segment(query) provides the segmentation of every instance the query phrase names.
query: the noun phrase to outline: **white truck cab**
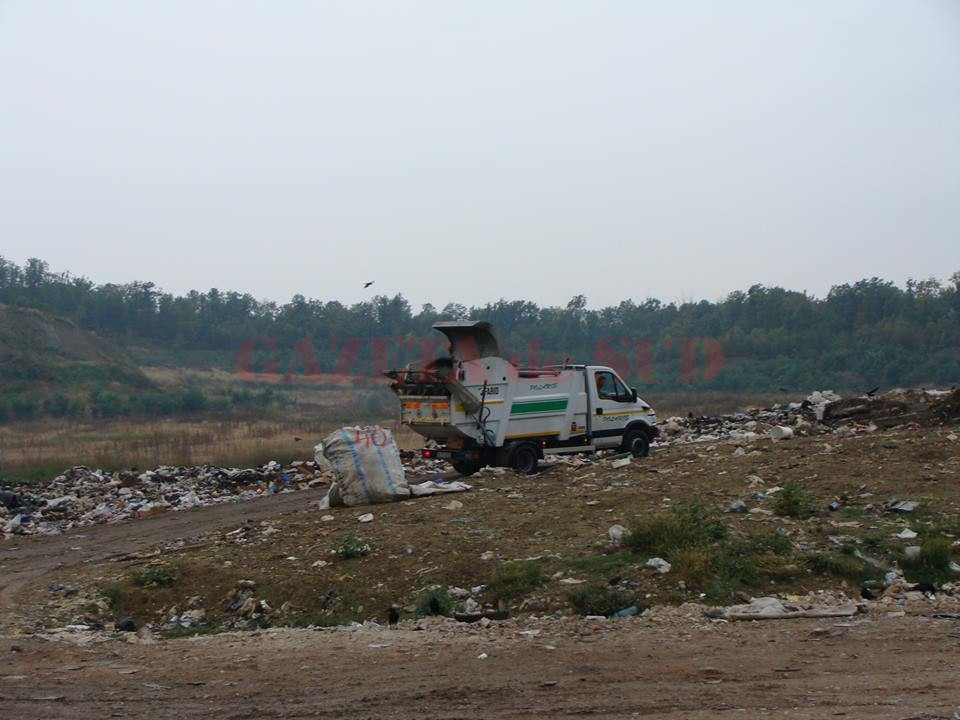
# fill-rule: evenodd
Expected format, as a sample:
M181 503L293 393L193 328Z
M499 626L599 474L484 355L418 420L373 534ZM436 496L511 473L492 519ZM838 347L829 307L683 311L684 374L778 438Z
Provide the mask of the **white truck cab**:
M440 447L423 449L424 456L448 459L461 474L471 474L484 465L508 466L532 474L545 453L578 453L617 447L639 458L648 455L650 442L658 435L654 410L609 367L568 364L536 368L518 368L504 358L494 328L485 321L436 323L433 327L446 335L451 343L449 356L435 359L422 368L409 367L387 372L391 389L401 399L401 421L422 436L435 440Z

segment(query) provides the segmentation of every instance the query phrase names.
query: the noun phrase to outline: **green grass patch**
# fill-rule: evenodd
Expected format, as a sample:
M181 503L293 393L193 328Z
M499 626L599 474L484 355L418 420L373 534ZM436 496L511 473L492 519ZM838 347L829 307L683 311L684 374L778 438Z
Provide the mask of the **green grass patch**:
M122 588L115 586L111 586L100 590L101 594L106 600L111 611L116 615L123 615L124 599Z
M912 582L926 582L939 585L951 579L950 563L952 559L952 548L949 540L941 538L934 538L922 543L919 555L914 558L903 558L902 565L905 578Z
M574 588L567 593L567 601L582 615L603 615L607 616L633 605L640 606L637 593L619 591L607 585L592 585Z
M433 616L448 616L452 615L454 603L447 590L447 587L443 585L436 585L425 588L419 594L416 605L416 613L418 617Z
M543 584L543 572L541 567L538 563L530 561L513 561L499 564L494 570L492 581L489 585L489 589L497 599L512 600L525 596Z
M777 515L796 518L806 518L812 516L816 511L816 505L814 499L797 480L788 480L776 496L773 506L773 510Z
M634 559L622 554L616 553L607 555L600 555L583 558L574 559L566 563L566 567L572 571L580 571L590 573L604 574L615 573L623 567L632 563Z
M157 587L171 587L176 583L180 576L180 570L176 566L165 564L152 565L136 570L131 573L131 581L135 586L144 588Z
M624 546L636 552L666 556L677 550L711 544L726 537L726 528L715 509L708 509L700 498L694 498L687 502L673 505L668 512L662 512L639 520L631 527L630 532L623 540Z
M728 541L686 548L676 552L673 556L677 571L690 588L704 592L713 600L728 600L736 590L756 586L761 582L790 580L801 573L800 567L794 562L792 546L787 538L775 534L748 540Z
M852 555L841 552L820 552L806 555L802 559L805 566L814 574L832 577L837 577L860 581L880 576L880 572Z

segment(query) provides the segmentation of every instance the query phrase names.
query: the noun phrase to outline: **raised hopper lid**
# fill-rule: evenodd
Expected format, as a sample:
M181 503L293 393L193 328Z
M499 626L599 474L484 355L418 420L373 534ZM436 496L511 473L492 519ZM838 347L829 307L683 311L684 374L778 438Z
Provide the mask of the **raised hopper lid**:
M494 356L503 358L500 341L492 324L486 321L444 321L435 323L432 327L441 332L448 338L451 344L451 353L465 360Z

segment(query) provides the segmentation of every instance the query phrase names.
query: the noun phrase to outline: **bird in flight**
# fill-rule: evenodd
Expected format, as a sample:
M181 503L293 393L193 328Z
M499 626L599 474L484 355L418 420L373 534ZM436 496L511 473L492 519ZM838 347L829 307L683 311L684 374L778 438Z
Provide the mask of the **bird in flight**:
M366 282L363 287L366 288L367 288L374 284L375 281L368 281L370 282Z

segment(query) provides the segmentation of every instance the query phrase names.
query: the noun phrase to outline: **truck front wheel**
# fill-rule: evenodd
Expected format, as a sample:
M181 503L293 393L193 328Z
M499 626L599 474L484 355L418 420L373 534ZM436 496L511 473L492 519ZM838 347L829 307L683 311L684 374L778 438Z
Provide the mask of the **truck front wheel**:
M452 466L456 472L463 476L468 476L474 474L480 470L481 466L480 462L475 460L457 460L452 462Z
M648 434L639 429L631 429L624 435L622 449L625 452L630 452L634 458L648 457L649 453L650 442Z
M510 466L515 470L523 474L530 475L534 474L537 470L539 458L539 453L534 445L526 443L516 447L513 451L510 458Z

